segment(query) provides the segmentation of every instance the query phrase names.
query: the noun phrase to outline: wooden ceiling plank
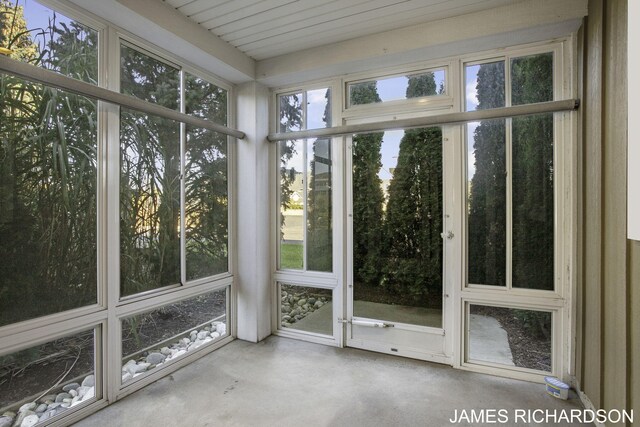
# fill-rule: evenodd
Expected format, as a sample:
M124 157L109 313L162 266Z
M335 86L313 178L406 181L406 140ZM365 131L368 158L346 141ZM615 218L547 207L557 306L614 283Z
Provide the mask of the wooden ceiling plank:
M259 17L248 19L246 25L236 25L232 28L219 30L222 37L233 43L237 40L249 37L257 37L266 31L272 30L276 27L282 27L298 21L326 14L336 10L342 10L345 6L343 0L334 0L324 3L320 3L315 0L309 0L309 5L305 0L301 0L300 2L293 5L285 11L278 10L266 13L267 17L263 18ZM365 3L370 0L359 0L359 3Z
M193 0L163 0L164 2L173 7L177 9L178 8L183 6L189 3L195 1Z
M222 16L217 16L201 23L202 26L218 35L222 35L218 27L236 24L246 27L245 21L249 20L250 18L255 17L264 21L264 17L267 13L275 10L282 12L288 7L299 2L299 0L265 0L250 6L234 11Z
M396 0L391 5L388 0L367 0L359 3L355 5L337 9L334 6L324 13L318 14L313 14L304 19L296 16L290 16L286 23L282 23L278 25L274 23L270 28L240 39L235 39L230 43L242 49L242 46L250 46L247 48L252 48L251 43L258 43L258 47L261 41L270 39L279 36L286 40L286 35L293 33L294 31L305 32L311 32L318 31L318 27L337 20L344 22L344 18L350 18L360 14L386 7L391 8L410 1L411 0Z
M216 34L223 35L231 34L245 30L252 30L255 26L262 25L273 25L273 21L280 21L292 15L305 11L310 11L322 7L332 7L329 5L344 1L342 0L331 0L321 3L316 0L295 0L294 3L269 10L257 15L251 15L240 21L225 23L212 28Z
M371 28L376 28L376 32L381 32L397 28L423 23L456 15L460 15L507 4L509 0L458 0L454 2L441 3L425 7L411 8L388 15L382 16L373 16L367 13L359 15L356 20L348 23L328 23L323 32L311 34L302 34L295 32L285 39L278 37L272 38L273 43L253 48L239 47L244 52L255 59L260 60L292 52L337 42L371 34ZM341 27L346 31L338 31Z
M235 0L196 0L178 8L179 11L188 17L190 17L197 13L201 13L206 10L212 9L218 7L223 4L234 1Z
M274 0L233 0L218 6L196 14L191 15L190 18L194 20L200 24L211 19L218 17L224 17L231 13L248 8L252 8L256 5L265 1L270 2Z

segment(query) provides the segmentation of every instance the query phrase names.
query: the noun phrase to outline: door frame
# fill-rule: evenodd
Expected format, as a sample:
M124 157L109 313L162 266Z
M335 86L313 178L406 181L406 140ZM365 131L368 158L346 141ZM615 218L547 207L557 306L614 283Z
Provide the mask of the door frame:
M462 278L462 222L464 194L463 189L463 166L462 137L459 126L441 126L442 131L443 157L443 302L443 319L442 328L438 328L404 324L401 330L414 340L423 336L442 351L435 351L413 346L391 345L380 342L353 337L353 258L353 237L352 136L345 137L344 152L344 170L342 171L344 179L344 222L346 229L344 235L344 257L345 273L343 294L346 315L343 320L343 345L368 350L389 354L453 365L456 359L454 342L459 339L460 329L456 321L459 317L456 312L458 295ZM454 234L452 239L445 238L449 230ZM380 327L380 332L387 329Z

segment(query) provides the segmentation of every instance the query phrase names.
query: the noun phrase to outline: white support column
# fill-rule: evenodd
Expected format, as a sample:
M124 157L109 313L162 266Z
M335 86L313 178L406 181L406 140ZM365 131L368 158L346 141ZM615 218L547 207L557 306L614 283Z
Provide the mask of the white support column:
M271 216L269 200L270 192L269 175L270 144L267 140L269 117L269 90L261 84L250 82L237 87L237 126L246 133L246 139L237 141L236 158L236 203L237 253L235 269L237 292L237 338L257 343L271 334L271 317L270 234Z

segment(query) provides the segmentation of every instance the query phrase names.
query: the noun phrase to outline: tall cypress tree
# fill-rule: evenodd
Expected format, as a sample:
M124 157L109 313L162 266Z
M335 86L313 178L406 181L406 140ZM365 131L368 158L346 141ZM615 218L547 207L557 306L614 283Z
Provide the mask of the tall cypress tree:
M441 306L442 272L442 183L442 133L439 127L406 130L400 144L397 166L389 186L385 229L387 260L385 267L385 285L392 292L405 296L410 296L413 301L421 305ZM409 77L407 98L433 95L436 91L436 84L432 73Z
M383 213L384 197L378 172L382 166L380 149L382 145L383 132L356 135L353 139L352 157L353 161L353 267L354 281L359 285L374 287L379 285L382 279L381 264L383 256L382 248L383 242ZM352 87L350 96L352 105L380 102L375 82L366 82Z

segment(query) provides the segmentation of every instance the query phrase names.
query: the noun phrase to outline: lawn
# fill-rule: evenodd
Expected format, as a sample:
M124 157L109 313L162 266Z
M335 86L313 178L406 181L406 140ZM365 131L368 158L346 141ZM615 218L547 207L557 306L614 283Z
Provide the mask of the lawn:
M303 247L302 242L298 243L287 243L281 242L280 251L280 269L303 269Z

